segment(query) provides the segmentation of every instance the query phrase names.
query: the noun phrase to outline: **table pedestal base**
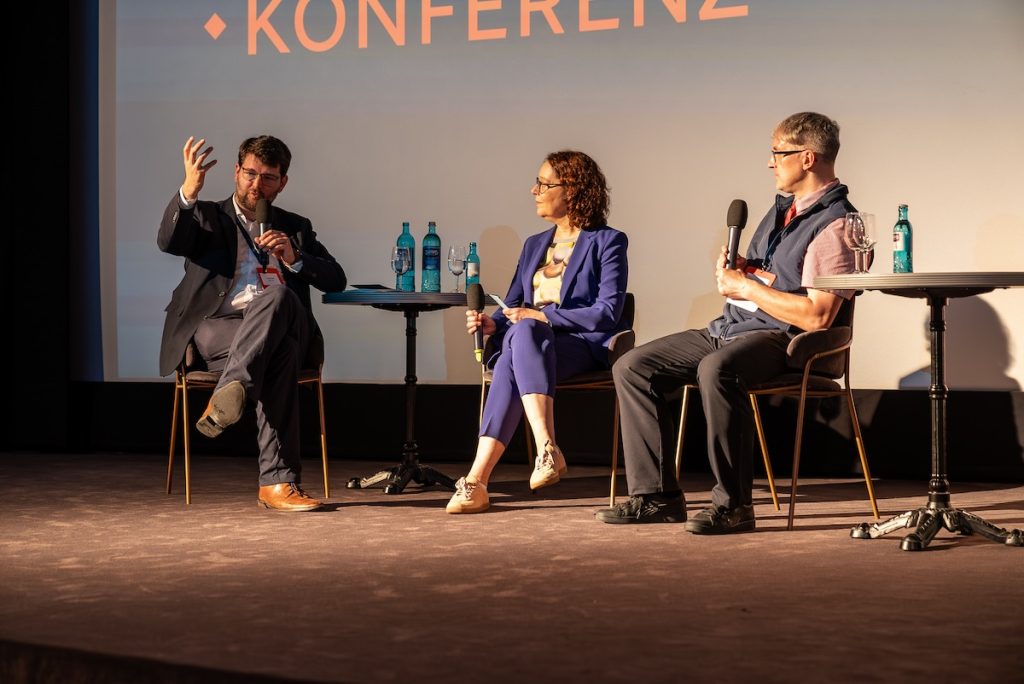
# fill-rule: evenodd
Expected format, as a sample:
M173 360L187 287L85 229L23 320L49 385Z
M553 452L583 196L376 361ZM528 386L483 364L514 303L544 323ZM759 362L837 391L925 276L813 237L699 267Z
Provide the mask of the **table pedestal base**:
M435 469L421 464L417 461L405 462L393 467L379 471L373 475L362 478L355 477L350 479L346 487L350 489L365 489L381 485L385 494L401 494L410 481L423 486L441 486L451 491L455 491L455 482L451 478Z
M851 537L862 539L878 538L899 529L914 528L900 543L903 551L921 551L930 543L941 528L962 536L977 533L993 541L1016 547L1024 547L1024 533L1019 529L1008 530L995 526L978 516L951 506L947 464L946 407L949 391L945 383L945 340L946 324L944 312L948 299L984 294L998 288L1024 286L1024 272L1004 273L904 273L888 275L822 276L815 278L813 287L820 289L875 289L892 295L927 299L930 310L930 357L931 449L932 465L926 506L911 510L876 524L863 523L851 529Z
M976 533L990 540L1004 543L1008 546L1024 547L1024 532L1018 529L1009 530L998 527L977 515L952 507L947 498L941 498L936 501L930 501L928 505L900 514L880 523L871 524L863 523L851 529L851 537L861 539L876 539L899 529L914 528L912 532L902 539L900 548L905 551L923 551L942 528L959 535L970 535Z
M385 494L401 494L410 481L423 486L440 486L455 492L455 481L431 467L421 465L418 460L418 446L415 436L416 378L416 347L417 331L416 320L420 312L439 310L454 306L466 306L466 295L462 293L443 293L405 292L393 290L352 290L335 293L324 293L323 303L364 304L387 310L402 311L406 322L405 425L405 437L401 463L365 478L353 477L347 483L348 489L366 489L380 484Z

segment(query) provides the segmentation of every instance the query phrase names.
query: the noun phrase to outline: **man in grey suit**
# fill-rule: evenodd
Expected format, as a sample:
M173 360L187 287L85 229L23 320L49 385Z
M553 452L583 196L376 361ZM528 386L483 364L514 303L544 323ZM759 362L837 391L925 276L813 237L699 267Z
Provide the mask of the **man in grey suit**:
M324 341L311 310L310 285L322 291L344 290L347 281L342 267L318 240L308 218L278 208L272 204L287 185L291 152L281 140L267 135L247 139L240 145L234 170L235 193L221 202L198 200L207 173L216 163L203 139L188 138L183 149L185 180L166 208L157 235L161 251L184 257L184 274L167 307L160 354L160 373L168 376L182 361L192 341L202 367L222 374L196 429L213 438L239 419L246 405L256 406L259 454L259 502L269 509L303 511L318 509L322 503L302 492L299 446L298 375L302 368L318 367L323 361ZM257 221L257 207L270 208Z

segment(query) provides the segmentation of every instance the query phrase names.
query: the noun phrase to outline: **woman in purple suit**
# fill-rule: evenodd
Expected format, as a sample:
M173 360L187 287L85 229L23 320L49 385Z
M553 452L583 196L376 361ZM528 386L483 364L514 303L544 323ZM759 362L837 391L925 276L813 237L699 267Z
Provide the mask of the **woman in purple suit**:
M527 239L504 303L509 306L490 315L467 310L467 329L471 335L480 327L486 335L498 336L501 350L488 361L494 375L485 405L476 456L469 473L457 482L457 490L447 506L448 513L477 513L489 508L487 485L492 471L506 448L525 411L539 453L529 482L532 490L557 483L566 470L566 461L554 438L553 405L556 382L582 372L608 368L607 343L614 334L626 328L621 318L627 290L627 235L606 225L610 193L600 166L586 154L566 149L548 155L540 168L532 191L537 215L554 226Z

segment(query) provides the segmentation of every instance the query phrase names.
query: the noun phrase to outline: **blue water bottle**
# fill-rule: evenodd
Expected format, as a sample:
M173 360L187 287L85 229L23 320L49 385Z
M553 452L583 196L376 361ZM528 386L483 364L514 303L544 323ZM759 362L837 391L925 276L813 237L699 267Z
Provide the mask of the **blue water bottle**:
M396 275L396 289L408 292L415 292L415 238L411 235L410 228L410 223L406 221L402 223L402 232L397 240L396 245L400 247L404 247L408 248L410 256L410 268L404 274Z
M469 251L466 258L466 285L478 284L480 280L480 259L477 250L477 242L469 242Z
M422 242L422 269L421 292L440 292L441 240L436 231L436 221L428 221L428 231Z
M913 273L912 252L912 228L908 218L908 205L900 203L898 211L898 219L893 229L893 273Z

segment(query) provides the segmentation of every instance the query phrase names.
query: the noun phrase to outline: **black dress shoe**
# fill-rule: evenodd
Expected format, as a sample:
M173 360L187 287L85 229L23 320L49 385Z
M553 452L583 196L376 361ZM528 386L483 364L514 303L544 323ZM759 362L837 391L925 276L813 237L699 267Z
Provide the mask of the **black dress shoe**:
M713 505L700 512L687 522L685 529L693 534L723 534L753 530L756 524L753 505L740 506L732 509Z
M240 381L232 381L215 390L204 413L197 422L196 428L207 437L214 438L220 435L223 430L238 421L242 414L245 404L245 390Z
M600 510L594 515L598 520L611 524L677 523L684 522L686 518L685 504L682 496L678 494L674 496L666 496L658 494L644 494L630 497L627 501L610 508Z

